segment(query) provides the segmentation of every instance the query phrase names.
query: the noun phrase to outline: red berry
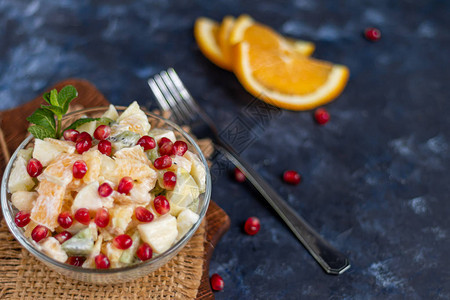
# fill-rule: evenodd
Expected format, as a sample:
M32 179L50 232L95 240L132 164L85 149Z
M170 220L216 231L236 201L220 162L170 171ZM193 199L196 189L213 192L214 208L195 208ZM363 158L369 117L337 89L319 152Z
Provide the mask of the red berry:
M324 109L322 108L318 108L314 113L314 117L317 123L321 125L322 125L328 122L330 118L330 117L329 113Z
M83 264L86 259L85 257L81 256L72 256L68 258L67 263L71 265L76 266L78 267L83 265Z
M72 225L73 221L73 219L70 213L71 212L66 211L60 213L57 220L60 226L66 229L70 227Z
M295 185L299 184L301 180L301 178L300 174L293 170L288 170L284 172L283 176L283 180L287 183Z
M106 182L102 184L101 184L98 189L98 194L102 197L107 197L111 195L113 191L112 187Z
M137 145L143 147L144 151L146 151L152 149L156 147L156 143L154 139L152 137L148 136L143 136L137 141Z
M109 137L111 132L111 128L109 126L105 125L101 125L97 127L94 132L94 138L98 140L103 140Z
M154 163L154 167L159 170L169 168L172 164L172 160L169 156L165 155L160 157L156 159L155 159Z
M30 213L27 213L23 211L19 211L15 216L15 220L14 218L15 224L19 227L23 227L29 224L30 220Z
M244 174L240 169L236 167L234 170L234 176L236 181L239 182L245 182L246 178Z
M42 173L43 167L40 161L36 159L33 158L29 160L27 166L27 170L28 174L32 177L36 177L40 175Z
M381 37L381 33L379 29L370 27L365 29L364 34L367 40L372 41L378 41Z
M79 133L76 139L76 142L80 142L81 141L87 140L92 142L92 137L89 133L85 132L80 132L82 133Z
M155 198L153 203L155 209L158 214L163 215L169 212L170 210L170 206L169 202L165 196L161 195L156 197Z
M31 234L32 239L37 243L48 236L49 231L47 227L41 225L37 225L33 230Z
M152 221L154 219L154 215L147 209L145 207L139 206L137 208L136 206L135 213L136 219L141 222L147 223Z
M120 181L117 190L120 193L125 194L129 194L134 185L133 180L131 177L125 176L127 177L123 177Z
M109 224L110 218L109 212L104 208L98 208L96 212L96 217L95 215L94 221L98 227L103 228L107 226Z
M169 155L169 156L174 154L174 145L171 141L170 139L164 137L160 139L160 140L158 143L159 148L159 152L161 156L165 155Z
M258 218L254 217L249 217L246 221L244 227L245 232L249 235L254 235L258 233L260 229L260 222Z
M110 262L108 258L108 257L101 253L99 255L95 256L95 260L96 268L99 269L108 269L110 266Z
M64 232L61 232L54 236L54 238L56 238L59 242L61 244L63 243L72 237L72 235L71 233L67 231L62 231Z
M86 163L82 160L78 160L74 162L72 170L73 172L73 177L76 178L80 179L84 177L88 169Z
M88 140L83 140L77 141L75 147L76 147L76 151L80 154L81 154L87 151L91 148L92 144L92 140L90 140L86 139Z
M110 156L112 151L112 146L110 141L106 140L101 140L98 144L98 150L103 154Z
M131 247L133 241L130 236L126 234L122 234L115 237L112 242L114 246L118 249L125 250Z
M173 145L173 151L175 155L182 156L184 155L188 148L187 144L183 141L176 141Z
M163 177L164 187L168 190L173 190L175 186L177 181L177 177L175 173L171 171L168 171L164 173Z
M69 141L76 142L77 138L79 134L80 133L76 130L72 129L68 129L64 131L63 136L66 141Z
M223 290L224 286L224 281L222 277L218 274L216 273L212 275L210 280L212 289L215 291L219 291Z
M85 224L83 225L87 225L90 223L90 219L89 210L85 208L79 208L75 213L74 218L80 223Z
M152 258L152 256L153 252L151 247L146 243L143 243L143 244L139 246L136 252L137 257L141 260L144 261L145 261Z

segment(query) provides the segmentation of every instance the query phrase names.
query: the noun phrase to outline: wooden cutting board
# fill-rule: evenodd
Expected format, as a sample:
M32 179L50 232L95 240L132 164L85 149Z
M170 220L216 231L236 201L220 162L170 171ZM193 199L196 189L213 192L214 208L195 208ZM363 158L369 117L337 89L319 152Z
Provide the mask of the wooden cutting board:
M0 176L2 176L5 167L9 159L8 153L11 155L23 140L27 134L28 123L25 119L40 105L46 103L40 96L35 99L25 104L14 109L0 112L0 125L3 134L0 139L4 139L7 150L1 147L0 166ZM228 216L215 202L211 201L209 208L206 215L207 227L207 232L204 244L205 250L203 262L203 273L201 283L197 295L197 299L214 299L214 295L211 289L209 281L209 263L215 247L223 235L229 228L230 224L230 220ZM64 86L70 84L76 88L79 94L78 99L73 103L85 107L89 107L104 106L109 104L105 97L97 90L95 86L86 80L74 79L67 79L57 84L49 89L57 88L59 90Z

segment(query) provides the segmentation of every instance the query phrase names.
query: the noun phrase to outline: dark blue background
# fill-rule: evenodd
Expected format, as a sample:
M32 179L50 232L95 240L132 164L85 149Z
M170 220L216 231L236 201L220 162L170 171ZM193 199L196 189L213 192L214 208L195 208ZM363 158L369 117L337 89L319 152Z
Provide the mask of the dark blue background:
M255 139L241 154L327 239L350 257L352 268L339 277L326 275L261 197L248 186L233 182L227 174L218 174L213 189L213 198L231 216L232 226L215 251L211 265L211 273L218 272L225 280L225 291L216 294L218 299L291 299L310 298L383 299L388 298L429 299L450 299L449 185L450 101L449 83L450 75L450 6L448 1L317 1L311 0L273 1L145 1L123 3L119 1L34 1L2 0L0 6L0 110L14 107L41 94L45 88L65 78L76 77L91 80L114 104L127 104L135 100L148 107L155 105L145 79L163 69L173 66L192 93L223 130L254 100L239 84L233 75L214 66L200 54L192 34L194 20L201 15L219 20L226 14L248 13L284 34L316 42L315 57L347 65L351 71L351 78L343 94L327 107L332 120L323 127L314 123L311 112L283 112L262 129L250 128ZM252 237L241 233L242 224L248 216L258 216L263 224L260 233ZM302 185L292 187L283 183L279 177L285 169L296 169L304 175ZM361 31L368 26L376 26L382 30L382 39L375 44L362 39Z

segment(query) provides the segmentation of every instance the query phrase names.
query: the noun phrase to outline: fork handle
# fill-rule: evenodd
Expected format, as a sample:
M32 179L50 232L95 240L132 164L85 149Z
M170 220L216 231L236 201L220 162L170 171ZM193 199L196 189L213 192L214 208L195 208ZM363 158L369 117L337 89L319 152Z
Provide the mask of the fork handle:
M333 247L312 228L301 216L297 214L265 180L229 146L225 144L223 147L217 145L217 149L221 152L243 172L248 179L281 217L299 240L328 274L341 274L350 268L349 260L340 252Z

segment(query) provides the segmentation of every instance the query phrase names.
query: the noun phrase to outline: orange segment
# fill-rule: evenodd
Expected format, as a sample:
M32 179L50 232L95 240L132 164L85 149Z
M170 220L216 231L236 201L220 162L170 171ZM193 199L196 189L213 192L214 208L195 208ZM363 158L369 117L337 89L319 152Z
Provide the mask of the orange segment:
M40 179L44 179L52 182L61 186L66 186L72 181L73 177L73 171L72 173L73 164L76 160L81 159L81 155L75 154L66 154L64 153L59 156L50 164L47 167L43 172Z
M221 51L223 55L225 61L231 66L232 64L232 55L231 48L229 42L229 38L230 34L235 22L235 19L231 16L226 16L223 20L221 25L220 26L218 34L218 44Z
M52 182L46 180L42 180L38 187L38 191L39 195L31 212L31 220L50 229L52 232L58 225L57 219L61 210L65 193L65 187L59 185Z

